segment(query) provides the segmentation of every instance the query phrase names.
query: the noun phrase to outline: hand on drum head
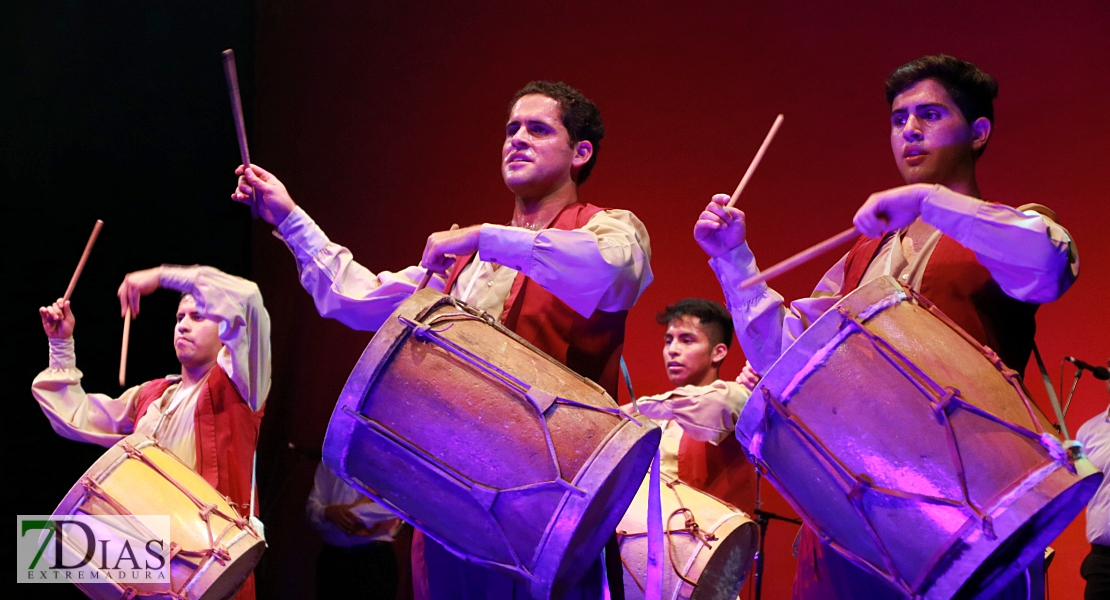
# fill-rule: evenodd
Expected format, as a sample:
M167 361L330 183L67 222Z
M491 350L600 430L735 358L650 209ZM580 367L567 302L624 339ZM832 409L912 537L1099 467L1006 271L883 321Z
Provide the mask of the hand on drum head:
M133 272L126 275L117 292L121 308L121 318L125 313L129 307L133 317L138 317L140 308L140 298L157 290L161 284L161 266L149 269Z
M743 243L745 239L746 229L745 214L737 208L727 206L730 201L730 196L723 194L718 194L713 196L710 202L700 216L694 228L694 237L703 250L711 257L720 256L729 252Z
M242 164L234 171L239 176L237 188L230 197L235 201L247 204L254 204L260 217L268 223L276 227L282 223L285 219L296 207L284 184L272 174L257 165L252 164L248 170Z
M435 273L445 273L453 264L455 256L472 254L477 252L481 225L476 225L460 229L457 225L453 225L452 229L432 234L428 237L421 262L421 266ZM488 260L497 260L494 256Z
M75 319L70 306L70 301L63 302L61 298L49 306L40 307L39 311L44 331L49 339L65 339L72 337L75 326Z
M738 377L736 379L737 382L743 385L750 391L760 382L761 377L751 366L750 362L746 362L746 363Z
M856 228L860 233L872 238L877 238L888 232L898 230L911 224L921 213L922 202L936 186L929 184L911 184L872 194L857 212L853 221Z

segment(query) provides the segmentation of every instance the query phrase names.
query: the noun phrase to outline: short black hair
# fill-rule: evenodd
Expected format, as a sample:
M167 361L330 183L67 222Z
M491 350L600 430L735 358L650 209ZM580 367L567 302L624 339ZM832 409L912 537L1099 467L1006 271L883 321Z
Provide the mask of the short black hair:
M588 162L579 169L576 183L580 185L586 181L596 162L600 149L600 142L605 133L600 111L596 105L579 91L563 82L532 81L514 95L509 106L510 113L518 100L525 95L537 94L549 97L558 102L561 110L562 124L568 132L571 146L580 141L589 141L594 149Z
M924 56L895 69L887 79L885 85L888 105L892 105L895 97L916 83L925 79L933 79L942 85L957 105L965 120L969 125L981 117L985 117L993 124L994 113L993 102L998 93L998 84L995 78L983 71L974 64L946 54L936 54Z
M671 304L655 315L658 324L665 326L676 320L686 316L697 317L700 325L709 339L712 346L721 343L730 348L733 338L734 328L731 316L724 306L717 302L700 298L687 298Z

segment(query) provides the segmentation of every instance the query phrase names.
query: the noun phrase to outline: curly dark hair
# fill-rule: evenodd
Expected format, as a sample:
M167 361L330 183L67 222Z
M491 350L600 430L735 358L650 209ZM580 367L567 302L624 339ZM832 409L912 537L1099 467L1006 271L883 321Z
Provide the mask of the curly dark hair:
M892 105L894 98L917 82L926 79L934 79L943 86L956 104L969 125L980 117L985 117L993 123L993 101L998 95L998 83L993 77L971 63L946 54L937 54L922 57L903 65L892 72L885 84L887 103Z
M686 316L697 317L701 328L705 331L711 345L722 343L731 348L734 332L734 327L731 316L724 306L717 302L700 298L687 298L671 304L655 315L658 324L666 326L675 320Z
M600 111L596 105L576 89L562 82L532 81L514 95L509 106L509 112L521 97L531 94L538 94L554 99L560 104L562 123L569 134L571 146L580 141L588 141L592 144L593 152L588 162L580 168L576 183L580 185L586 181L596 162L600 149L600 142L605 133Z

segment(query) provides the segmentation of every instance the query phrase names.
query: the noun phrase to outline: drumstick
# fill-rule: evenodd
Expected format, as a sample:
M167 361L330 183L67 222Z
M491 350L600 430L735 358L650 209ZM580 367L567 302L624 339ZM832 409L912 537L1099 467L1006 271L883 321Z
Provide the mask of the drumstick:
M747 279L741 283L741 289L747 288L786 272L810 260L815 257L856 238L859 234L854 227L842 232L828 239L800 252Z
M731 197L727 206L732 207L735 203L750 179L782 123L784 119L783 114L779 114L774 121L772 126L746 172Z
M229 91L238 142L242 163L246 169L250 167L250 161L243 114L234 53L232 49L228 49L222 52L225 75ZM257 218L257 208L253 193L250 205L252 217Z
M69 300L81 273L91 252L93 246L103 225L103 221L98 219L88 240L85 248L74 273L62 299L62 304Z
M426 272L421 281L415 291L418 292L422 290L427 286L431 279L434 273L430 270L426 270ZM451 226L450 230L454 231L455 230L459 229L459 225L456 223ZM445 291L449 294L449 289Z
M119 385L124 387L126 374L126 367L129 339L129 333L131 321L131 310L128 306L125 312L123 330L120 361L119 376Z

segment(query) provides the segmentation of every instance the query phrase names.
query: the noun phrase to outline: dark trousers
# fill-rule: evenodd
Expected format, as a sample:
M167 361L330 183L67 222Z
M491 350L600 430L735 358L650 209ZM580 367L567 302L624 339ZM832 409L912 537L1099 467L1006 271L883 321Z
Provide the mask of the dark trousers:
M398 581L397 563L392 546L389 542L372 542L349 548L325 545L317 560L316 569L316 591L318 600L357 598L379 600L394 600Z
M1082 576L1086 581L1084 600L1105 600L1110 597L1110 546L1093 545L1091 551L1083 561L1080 572Z

